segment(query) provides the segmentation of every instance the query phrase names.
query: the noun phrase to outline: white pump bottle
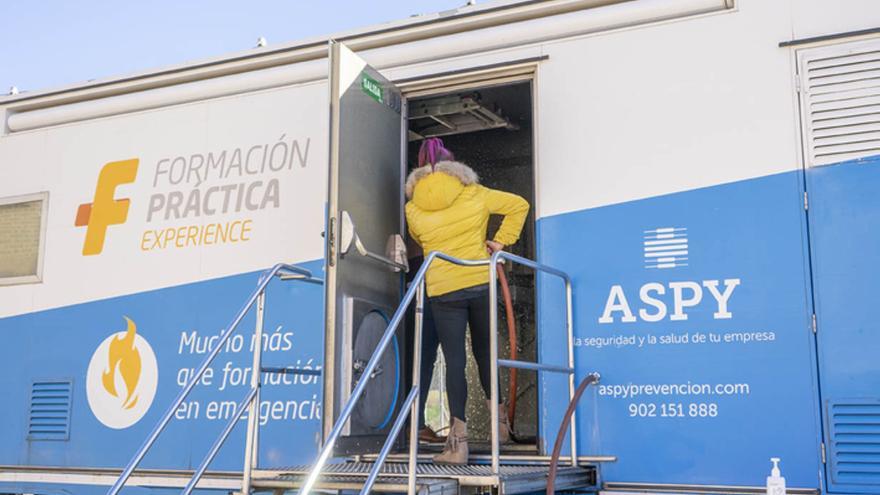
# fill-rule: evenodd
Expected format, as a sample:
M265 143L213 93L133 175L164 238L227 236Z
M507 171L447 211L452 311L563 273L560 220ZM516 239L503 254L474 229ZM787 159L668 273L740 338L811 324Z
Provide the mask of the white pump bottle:
M771 472L771 476L766 477L766 491L767 495L786 495L785 479L782 476L778 464L780 462L780 458L775 457L770 459L773 465Z

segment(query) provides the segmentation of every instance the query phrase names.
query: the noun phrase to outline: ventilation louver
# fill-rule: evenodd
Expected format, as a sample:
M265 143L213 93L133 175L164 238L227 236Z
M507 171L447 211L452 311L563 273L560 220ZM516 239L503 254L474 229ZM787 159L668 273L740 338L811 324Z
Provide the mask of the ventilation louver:
M854 400L830 402L828 406L828 417L829 435L831 444L829 450L833 481L838 484L857 485L876 485L880 480L880 400Z
M880 39L806 50L799 52L799 71L803 127L805 131L804 154L808 166L821 166L880 154Z
M46 381L36 381L32 383L30 406L28 424L28 440L68 440L70 429L70 421L72 397L72 380L48 380Z

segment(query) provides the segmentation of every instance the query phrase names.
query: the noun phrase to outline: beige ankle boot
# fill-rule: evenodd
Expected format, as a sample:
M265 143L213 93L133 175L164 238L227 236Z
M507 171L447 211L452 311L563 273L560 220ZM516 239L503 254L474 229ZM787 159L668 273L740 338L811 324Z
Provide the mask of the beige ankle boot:
M460 465L467 464L469 454L466 422L462 421L457 418L453 418L453 422L446 440L444 450L433 458L433 462L437 464L451 464Z
M499 445L503 445L511 443L511 434L512 430L509 421L507 413L507 406L502 402L499 406ZM491 400L486 399L487 408L491 411Z

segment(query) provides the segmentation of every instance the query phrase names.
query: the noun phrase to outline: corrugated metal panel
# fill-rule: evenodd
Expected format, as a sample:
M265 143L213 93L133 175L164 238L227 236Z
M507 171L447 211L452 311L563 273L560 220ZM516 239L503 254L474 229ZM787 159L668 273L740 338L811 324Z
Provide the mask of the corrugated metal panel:
M827 418L831 443L829 450L833 481L838 484L859 485L877 485L880 481L880 400L852 400L837 402L829 402Z
M47 380L45 381L36 381L32 383L28 425L28 440L68 440L70 431L70 421L72 398L72 380Z
M799 71L803 127L805 131L804 154L808 166L820 166L880 154L880 40L870 40L799 51Z

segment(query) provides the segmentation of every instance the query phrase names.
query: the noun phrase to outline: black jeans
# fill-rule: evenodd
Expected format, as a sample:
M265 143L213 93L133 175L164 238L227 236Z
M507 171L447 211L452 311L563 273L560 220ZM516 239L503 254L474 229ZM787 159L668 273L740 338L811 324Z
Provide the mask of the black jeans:
M487 399L490 395L490 353L488 285L464 289L429 299L430 301L436 332L443 350L446 366L446 377L447 393L451 415L466 422L465 410L468 393L467 389L466 366L467 361L465 340L468 324L470 328L472 348L479 372L480 383Z

